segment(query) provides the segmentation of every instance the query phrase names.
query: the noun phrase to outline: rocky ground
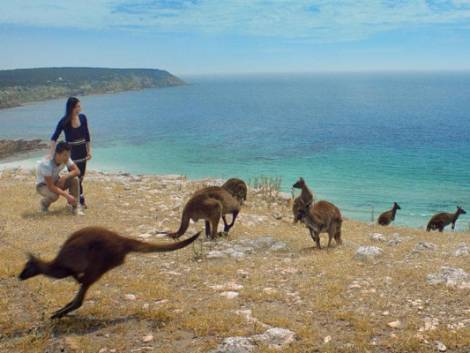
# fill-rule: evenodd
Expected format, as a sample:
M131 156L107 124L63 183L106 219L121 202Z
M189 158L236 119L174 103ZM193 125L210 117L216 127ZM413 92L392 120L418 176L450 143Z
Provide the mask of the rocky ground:
M40 139L28 140L19 139L17 140L10 140L0 139L0 160L17 154L29 152L34 151L47 149L48 145Z
M273 198L262 190L250 190L247 203L229 236L212 242L202 239L190 247L171 253L129 255L125 265L107 274L91 288L83 307L68 317L55 321L49 320L50 314L75 296L77 285L71 280L53 280L40 276L22 283L16 279L26 259L25 250L50 260L71 232L87 225L103 225L128 236L151 242L169 241L158 234L158 230L174 230L178 225L182 207L192 192L205 185L221 183L215 180L190 181L178 176L135 176L124 174L91 173L85 180L89 206L85 217L71 216L62 199L53 206L48 214L38 212L39 199L34 190L34 175L28 170L7 170L0 174L0 352L201 352L205 353L292 352L470 352L470 233L428 233L417 229L382 227L346 220L343 225L344 245L316 251L305 227L292 224L288 195L278 195ZM204 228L201 223L191 225L188 235ZM322 244L326 245L326 236L322 236Z

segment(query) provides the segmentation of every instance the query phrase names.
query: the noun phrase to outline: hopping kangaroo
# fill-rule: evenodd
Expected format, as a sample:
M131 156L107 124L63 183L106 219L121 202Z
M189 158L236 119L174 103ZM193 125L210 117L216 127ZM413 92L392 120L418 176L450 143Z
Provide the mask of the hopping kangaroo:
M378 219L378 224L385 226L389 225L389 224L395 220L395 218L397 210L401 209L401 208L395 201L392 208L392 209L389 210L381 214Z
M466 214L466 211L462 207L458 206L455 213L440 213L433 216L430 220L427 226L427 231L435 230L439 230L439 232L443 232L444 228L448 225L452 223L452 229L455 230L455 224L460 214Z
M292 209L293 214L294 218L294 223L297 223L299 219L298 217L299 213L306 205L310 205L314 202L314 198L313 194L308 187L305 182L303 178L299 178L299 180L291 187L301 189L301 194L295 198Z
M327 201L319 201L312 205L307 205L299 211L298 220L301 220L307 227L313 240L319 249L321 249L320 242L320 233L327 232L329 236L328 243L328 249L330 246L333 237L338 245L342 244L341 235L342 217L339 209L331 203Z
M213 186L204 188L195 192L186 204L183 210L180 226L176 232L160 232L174 238L178 238L185 233L189 226L190 218L195 222L201 219L205 220L205 226L206 236L215 239L217 236L217 229L221 218L223 218L224 224L224 232L228 232L234 224L237 217L240 211L241 205L241 200L234 196L228 191L222 187ZM233 219L231 224L227 224L225 214L232 214Z
M87 227L73 233L65 242L53 261L43 261L30 254L28 260L19 276L19 280L25 280L40 274L50 277L59 279L71 276L80 284L80 288L74 299L61 309L55 312L51 318L59 318L79 308L82 304L87 291L92 284L99 280L102 275L108 271L123 264L127 254L131 252L138 252L142 253L171 251L183 248L193 242L201 234L199 233L183 241L170 244L152 244L120 236L116 233L107 229L99 227Z

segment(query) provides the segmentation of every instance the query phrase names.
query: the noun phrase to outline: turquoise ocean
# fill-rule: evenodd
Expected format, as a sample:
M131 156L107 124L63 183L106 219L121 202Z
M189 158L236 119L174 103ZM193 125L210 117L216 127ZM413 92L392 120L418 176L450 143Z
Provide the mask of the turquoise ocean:
M327 199L338 205L347 217L367 221L392 205L395 200L401 205L395 224L423 228L431 215L438 211L454 211L458 204L470 211L470 72L450 73L359 73L183 77L189 85L177 87L81 97L83 112L87 115L92 134L94 150L90 168L148 174L181 174L193 178L213 177L224 178L236 176L249 180L259 176L282 177L282 189L288 192L297 178L302 175L320 199ZM39 138L47 140L64 111L65 99L57 99L0 111L0 138ZM470 217L467 213L458 221L457 229L470 230ZM31 164L36 156L18 163L22 165Z

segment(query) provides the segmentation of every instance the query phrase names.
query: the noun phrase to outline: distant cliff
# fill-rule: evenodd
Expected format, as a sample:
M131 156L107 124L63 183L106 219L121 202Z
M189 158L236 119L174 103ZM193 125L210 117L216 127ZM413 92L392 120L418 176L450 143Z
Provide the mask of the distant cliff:
M100 68L41 68L6 70L0 70L0 108L17 106L23 103L70 96L78 96L90 94L99 94L148 88L176 86L186 84L182 80L166 71L155 69L122 69Z

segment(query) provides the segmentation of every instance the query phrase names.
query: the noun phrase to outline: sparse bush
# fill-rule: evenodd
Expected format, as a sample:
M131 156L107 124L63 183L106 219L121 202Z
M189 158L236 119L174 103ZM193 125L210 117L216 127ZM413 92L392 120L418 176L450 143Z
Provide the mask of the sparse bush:
M278 195L281 189L282 181L282 177L259 176L261 177L255 177L250 179L249 183L255 190L265 201L269 203L274 202Z

